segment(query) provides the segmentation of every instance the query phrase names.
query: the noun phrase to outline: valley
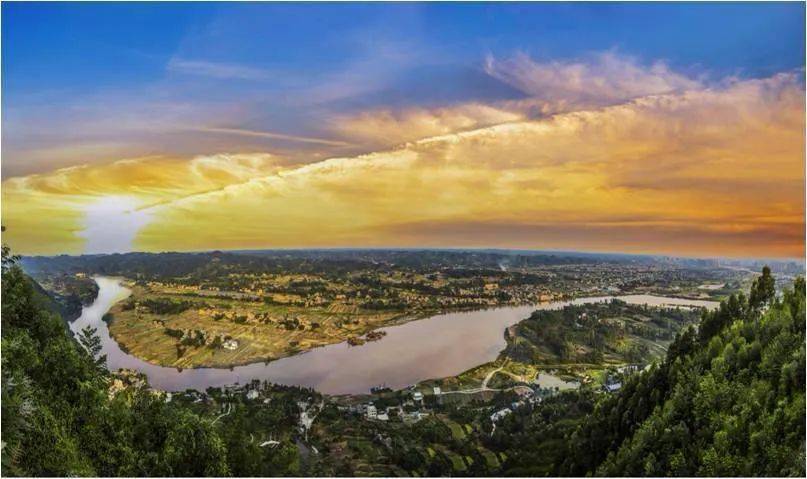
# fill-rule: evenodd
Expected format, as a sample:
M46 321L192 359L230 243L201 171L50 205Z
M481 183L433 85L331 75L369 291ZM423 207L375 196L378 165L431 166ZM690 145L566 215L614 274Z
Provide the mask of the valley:
M169 282L163 272L148 277L142 268L126 275L93 257L68 260L72 265L36 258L34 266L61 269L44 282L40 302L53 310L79 291L97 291L95 297L70 324L75 339L49 339L78 347L69 367L89 367L91 380L117 409L127 404L156 430L163 414L173 415L169 427L196 428L213 438L199 447L227 447L226 465L214 454L205 453L201 464L179 460L172 472L228 471L236 475L277 474L329 476L581 475L601 470L635 472L636 462L623 463L606 454L630 449L642 421L663 421L648 410L647 402L690 412L692 404L678 405L675 392L694 387L696 404L708 400L708 379L690 382L686 375L702 374L703 355L719 355L710 365L721 373L760 360L754 350L769 358L777 343L763 339L777 333L796 356L804 309L803 280L783 277L784 297L775 299L776 281L767 269L763 276L730 270L700 268L675 270L673 281L634 281L611 296L581 296L587 289L559 280L563 288L545 290L564 299L525 304L494 303L487 308L445 312L442 308L416 310L427 317L410 317L397 308L382 311L356 307L366 296L346 294L326 304L305 305L306 294L292 300L250 288L178 288L196 273L186 273ZM685 468L672 459L662 465L646 462L644 471L660 471L670 467L705 475L732 470L690 450L699 462ZM250 351L250 340L284 358L238 366L239 355ZM208 361L222 350L224 368L176 366L186 354L196 362ZM297 355L290 342L304 339L336 342ZM750 285L750 296L731 294L718 308L715 300L728 285ZM483 302L487 288L456 288L465 302ZM786 393L776 414L791 414L804 397ZM799 361L780 357L784 384L802 384L790 372ZM610 265L623 274L652 275L652 266ZM488 270L511 282L510 272L470 268L463 277L485 277ZM614 415L634 418L625 431L604 423ZM789 460L772 469L789 475L798 471L798 465ZM20 332L30 324L16 319L3 329ZM643 294L674 288L688 291L674 296ZM147 355L164 352L172 365L164 366ZM593 434L611 434L606 443L586 443ZM347 291L351 282L343 279L325 287ZM738 421L753 421L747 409L736 409ZM699 420L721 427L700 407ZM338 300L355 307L348 310L331 307ZM68 381L64 378L46 383L52 389ZM774 310L760 323L759 316L768 306ZM207 267L205 278L221 277ZM101 257L107 262L121 261L114 256ZM56 354L49 346L43 354Z
M227 368L251 363L272 361L345 340L354 345L381 339L367 333L386 327L441 314L515 306L539 305L577 298L631 294L657 294L697 301L716 300L749 283L753 274L694 260L671 265L669 259L630 256L620 257L573 254L519 254L510 252L349 250L339 251L132 254L92 257L25 258L22 263L54 293L73 298L93 288L93 275L121 276L132 296L114 306L105 318L111 334L123 350L151 364L179 368Z

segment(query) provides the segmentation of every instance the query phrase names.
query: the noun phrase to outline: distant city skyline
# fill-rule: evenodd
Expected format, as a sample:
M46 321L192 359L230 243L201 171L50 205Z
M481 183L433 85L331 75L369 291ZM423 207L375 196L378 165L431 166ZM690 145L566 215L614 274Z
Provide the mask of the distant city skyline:
M472 4L60 3L3 3L2 8L2 192L3 240L18 254L47 254L96 252L333 247L409 247L546 249L700 257L801 258L805 257L804 10L803 3L476 3Z

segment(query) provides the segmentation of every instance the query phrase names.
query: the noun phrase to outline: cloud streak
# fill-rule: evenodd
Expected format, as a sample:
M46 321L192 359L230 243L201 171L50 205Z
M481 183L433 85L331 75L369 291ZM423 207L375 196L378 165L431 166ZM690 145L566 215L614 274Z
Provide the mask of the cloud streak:
M644 96L677 93L702 87L701 82L672 71L664 62L658 61L648 66L641 65L636 59L611 52L595 54L589 61L557 61L539 62L522 53L509 59L499 60L492 56L487 56L484 68L488 74L522 91L531 97L552 104L574 106L598 106L622 102Z
M354 115L339 116L330 121L330 129L343 137L374 146L388 146L456 132L475 129L486 126L523 120L527 117L518 112L477 103L471 103L451 107L435 108L411 108L400 111L385 109L367 111Z
M507 78L519 78L534 105L569 99L559 113L534 116L521 103L471 104L397 112L376 110L341 119L345 137L382 145L369 154L340 157L293 166L277 155L210 155L191 159L152 157L63 170L3 182L3 213L11 245L22 252L82 251L80 232L85 206L107 196L126 195L147 206L151 221L138 231L133 247L144 250L343 246L478 246L579 249L650 253L733 256L804 256L804 87L800 73L785 73L757 80L728 79L713 86L686 79L657 64L640 71L627 71L605 63L617 61L606 58L581 66L570 64L548 65L549 73L536 74L536 64L514 68ZM569 85L558 79L579 78ZM494 66L504 76L503 64Z
M207 127L190 128L190 130L205 133L265 138L295 142L340 147L352 146L350 143L343 141L286 134L272 132L233 128Z

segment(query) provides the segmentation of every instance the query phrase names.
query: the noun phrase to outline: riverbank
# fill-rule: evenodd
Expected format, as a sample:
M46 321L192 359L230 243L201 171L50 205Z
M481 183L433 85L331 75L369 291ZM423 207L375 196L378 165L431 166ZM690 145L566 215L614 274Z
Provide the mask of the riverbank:
M229 295L201 295L171 294L128 282L128 286L133 292L132 297L125 303L115 305L110 312L112 319L109 324L110 334L124 350L151 364L186 370L204 368L231 368L257 363L266 363L347 341L357 345L369 340L384 340L382 329L401 325L439 315L485 310L511 306L525 306L515 302L504 302L485 308L464 306L425 309L414 311L375 311L317 306L303 307L266 303L255 298L234 298Z
M212 319L209 314L203 315L192 309L179 315L152 315L126 311L122 305L116 305L111 309L112 320L109 324L110 335L124 350L153 365L181 369L233 368L253 364L265 364L325 347L344 343L354 346L364 345L369 337L384 343L384 329L398 326L442 315L492 311L504 308L528 308L527 315L534 309L563 302L556 300L535 304L520 304L506 303L486 308L460 307L442 310L427 310L414 313L380 317L375 316L346 320L355 322L347 327L332 319L310 324L318 324L316 328L289 330L276 324L254 323L239 324ZM180 356L177 349L183 340L166 334L166 330L187 332L201 331L208 337L221 337L221 343L217 348L207 344L185 347ZM658 306L703 307L713 302L685 298L668 298L650 295L626 295L622 298L651 301ZM587 298L579 297L571 301L601 301L611 296L596 296ZM224 345L231 345L232 349L227 349Z
M671 298L656 298L658 305L650 307L640 304L630 304L624 301L597 302L569 305L557 310L537 310L526 318L504 330L506 345L496 360L476 367L452 377L424 381L415 387L426 396L439 389L444 394L482 394L487 392L504 390L522 385L546 387L573 388L586 384L601 388L623 368L641 368L666 354L667 347L677 334L690 325L697 324L700 318L700 311L680 306L672 308L663 304Z
M155 365L123 350L111 336L102 318L116 302L109 298L125 299L128 291L118 282L104 278L99 298L104 300L85 309L80 326L74 323L73 328L88 324L99 329L109 369L127 368L138 370L146 374L155 388L171 391L190 389L204 390L208 388L247 383L255 379L281 384L309 387L330 395L367 393L371 388L384 385L392 389L399 389L436 377L450 377L494 360L506 346L503 330L527 317L536 309L556 309L564 305L607 300L607 296L529 306L507 307L479 311L443 314L382 328L388 334L381 340L352 348L345 342L319 347L306 352L269 362L254 363L228 368L204 368L182 369ZM633 297L631 301L660 302L656 297Z

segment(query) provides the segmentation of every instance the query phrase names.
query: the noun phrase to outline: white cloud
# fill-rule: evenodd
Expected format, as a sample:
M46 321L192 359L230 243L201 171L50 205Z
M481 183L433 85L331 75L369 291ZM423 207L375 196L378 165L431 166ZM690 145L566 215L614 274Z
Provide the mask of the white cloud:
M673 93L702 88L700 81L672 71L664 62L658 61L648 66L640 64L636 59L611 52L604 52L595 55L587 61L557 61L539 62L524 54L519 54L510 59L500 60L488 55L484 67L488 74L518 89L532 97L554 104L574 106L601 106L625 101L644 96Z
M500 101L487 104L471 102L448 106L427 108L410 107L396 110L383 108L346 115L338 115L330 121L329 128L344 137L372 146L392 146L405 142L522 120L548 117L560 113L583 111L635 101L646 97L702 91L707 87L702 82L673 71L664 62L656 62L648 66L641 65L633 58L610 52L603 52L581 61L536 62L524 53L502 61L491 56L486 58L484 69L489 75L522 91L527 96L521 99Z

